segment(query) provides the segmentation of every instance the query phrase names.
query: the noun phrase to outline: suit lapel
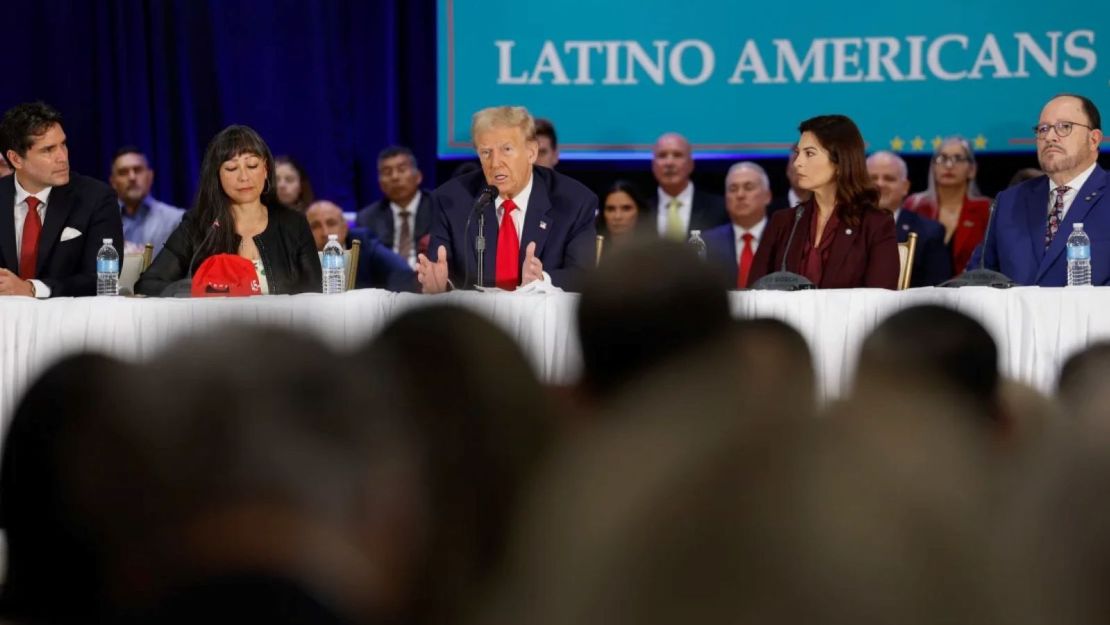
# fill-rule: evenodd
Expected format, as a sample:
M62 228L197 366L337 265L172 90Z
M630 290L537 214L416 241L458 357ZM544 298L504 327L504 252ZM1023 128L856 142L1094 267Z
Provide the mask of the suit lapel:
M1104 196L1105 174L1097 165L1073 201L1052 242L1041 261L1035 280L1040 281L1055 262L1065 251L1067 238L1071 233L1073 223L1083 223L1091 208ZM1048 196L1046 190L1044 206L1047 207Z
M431 191L421 190L421 199L419 203L415 221L413 235L414 241L428 232L430 228L431 214L432 210L431 199Z
M54 246L58 243L61 233L69 216L71 184L53 188L50 194L46 211L46 218L40 234L36 267L36 275L41 275L47 258L49 258ZM85 237L89 233L82 233Z
M380 234L383 244L393 250L395 237L394 228L394 214L392 208L388 199L382 199L384 210L378 211L377 215L378 225L376 229Z
M1045 177L1034 186L1031 193L1026 194L1022 201L1021 209L1024 213L1026 225L1025 229L1030 235L1030 246L1029 251L1034 262L1038 267L1042 265L1045 254L1043 238L1047 223L1047 202L1048 178Z
M16 245L14 221L14 202L15 198L14 175L10 175L0 180L0 210L4 210L4 214L0 216L0 259L7 268L15 273L19 272Z
M520 244L520 260L522 264L526 254L527 244L534 241L536 243L535 256L541 259L548 234L553 226L552 217L549 213L552 207L548 193L546 181L540 174L537 168L533 169L533 184L525 217Z

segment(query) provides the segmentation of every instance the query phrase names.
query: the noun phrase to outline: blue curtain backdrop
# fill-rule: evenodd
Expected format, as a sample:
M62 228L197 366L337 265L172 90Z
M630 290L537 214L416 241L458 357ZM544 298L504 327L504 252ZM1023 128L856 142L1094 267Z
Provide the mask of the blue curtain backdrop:
M350 211L378 197L376 154L391 142L409 145L416 153L429 186L435 175L435 0L95 0L3 0L0 10L6 33L7 59L0 85L0 110L29 100L44 100L59 109L65 118L72 166L77 171L105 180L112 155L120 145L133 144L148 152L155 170L155 197L183 206L191 204L206 142L224 126L234 123L251 125L266 139L275 155L291 154L305 165L318 197L331 199Z

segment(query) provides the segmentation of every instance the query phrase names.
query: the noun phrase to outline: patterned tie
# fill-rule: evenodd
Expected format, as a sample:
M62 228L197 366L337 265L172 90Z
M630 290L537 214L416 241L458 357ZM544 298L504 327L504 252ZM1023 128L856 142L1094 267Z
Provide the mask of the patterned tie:
M752 263L754 256L752 246L753 236L750 232L742 234L743 245L739 260L737 288L742 289L747 287Z
M410 224L410 219L411 213L407 210L401 210L398 214L400 218L401 222L397 245L397 253L407 261L412 252L412 232Z
M685 238L685 233L679 213L680 201L676 198L672 198L667 204L666 227L666 237L679 242L683 242Z
M29 196L26 200L28 207L27 215L22 229L21 250L19 264L19 277L26 280L34 278L35 274L39 240L41 229L41 220L37 210L42 201L33 196Z
M1049 214L1044 241L1044 246L1046 250L1051 244L1056 234L1060 224L1060 220L1064 205L1064 196L1071 189L1066 186L1061 186L1056 188L1057 195L1053 206Z
M502 204L503 214L498 235L495 272L495 285L499 288L506 290L514 290L520 283L521 263L519 257L519 240L514 223L511 216L512 211L519 207L510 199L506 199Z

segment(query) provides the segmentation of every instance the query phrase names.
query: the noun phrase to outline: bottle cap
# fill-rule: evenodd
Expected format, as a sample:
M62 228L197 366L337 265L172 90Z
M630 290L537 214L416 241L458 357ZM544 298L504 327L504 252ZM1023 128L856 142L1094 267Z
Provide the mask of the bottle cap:
M112 239L110 238L104 238L102 241L103 244L110 244L112 243Z
M337 241L338 239L338 235L336 234L329 234L328 236L328 240L331 241Z
M1083 228L1083 223L1080 223L1076 222L1078 223L1073 223L1073 230L1079 230Z

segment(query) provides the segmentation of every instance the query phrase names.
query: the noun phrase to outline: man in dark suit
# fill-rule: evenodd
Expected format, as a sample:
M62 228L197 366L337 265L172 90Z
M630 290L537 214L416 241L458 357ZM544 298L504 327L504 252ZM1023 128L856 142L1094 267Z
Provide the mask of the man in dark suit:
M918 236L911 274L910 287L936 286L952 277L951 257L944 243L945 228L938 222L901 208L910 187L906 164L902 158L890 151L879 151L867 158L867 168L872 181L880 192L879 207L893 214L896 222L896 232L899 242L905 242L912 231Z
M96 256L105 239L110 239L122 260L123 248L122 224L115 193L106 184L91 178L71 173L61 115L43 102L19 104L7 111L0 122L0 151L15 173L0 180L0 294L37 297L94 295L96 291Z
M582 271L594 265L595 219L598 206L597 196L579 182L550 169L534 165L538 152L533 118L525 108L503 106L484 109L474 115L471 132L483 171L457 176L437 189L433 195L433 216L430 246L431 259L421 253L417 270L424 293L438 293L453 287L471 287L478 276L475 245L479 218L473 213L474 203L488 184L496 188L496 196L481 209L485 215L483 285L511 290L538 280L566 289L575 289Z
M409 148L401 146L390 146L381 151L378 157L379 185L385 197L358 211L356 224L371 231L392 250L414 267L417 253L427 252L427 238L431 217L431 204L430 193L421 190L422 174L417 165L416 158Z
M728 222L723 200L721 196L696 189L690 178L694 168L691 145L687 139L678 133L664 133L657 141L653 149L652 172L659 186L656 195L647 199L648 209L645 215L661 236L679 241L685 241L691 230L705 231Z
M726 190L725 201L730 223L712 229L702 234L707 246L707 260L718 268L727 289L746 288L754 257L767 222L767 207L771 200L771 194L769 180L764 169L754 162L746 161L732 165L726 177Z
M993 222L983 243L971 258L967 268L978 268L980 254L985 254L985 267L1002 273L1021 285L1066 286L1066 241L1076 223L1082 223L1091 241L1092 285L1110 285L1110 203L1105 200L1110 177L1097 163L1099 145L1103 138L1100 113L1092 101L1082 95L1064 94L1052 98L1042 109L1035 131L1040 168L1048 175L1029 180L998 194Z
M322 251L330 234L336 234L340 242L348 249L354 240L361 242L355 284L352 288L382 288L397 292L419 292L415 271L397 254L384 245L372 231L362 227L349 228L340 207L328 200L317 200L306 209L305 213L318 250Z

